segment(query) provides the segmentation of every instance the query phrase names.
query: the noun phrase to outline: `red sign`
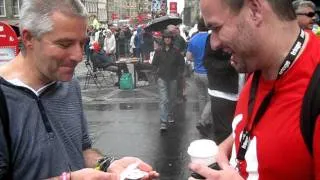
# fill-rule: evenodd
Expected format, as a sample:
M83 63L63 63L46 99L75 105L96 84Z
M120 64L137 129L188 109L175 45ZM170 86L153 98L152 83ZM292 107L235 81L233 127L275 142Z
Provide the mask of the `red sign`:
M7 62L11 60L17 55L19 50L18 45L19 42L17 36L15 32L10 25L7 24L3 22L0 22L0 62L1 64Z
M170 7L169 5L170 9L169 7L170 13L176 14L177 12L177 2L170 2Z
M112 17L112 20L118 19L118 14L114 13L112 13L111 17L112 15L111 19Z

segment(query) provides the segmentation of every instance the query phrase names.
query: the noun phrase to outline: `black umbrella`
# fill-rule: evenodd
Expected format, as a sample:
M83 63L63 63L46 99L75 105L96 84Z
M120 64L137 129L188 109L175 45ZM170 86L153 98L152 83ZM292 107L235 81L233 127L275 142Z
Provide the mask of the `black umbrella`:
M178 17L170 16L164 16L157 18L153 19L150 23L148 23L144 30L147 31L161 31L165 29L166 29L167 26L171 24L173 25L177 25L182 23L182 19Z

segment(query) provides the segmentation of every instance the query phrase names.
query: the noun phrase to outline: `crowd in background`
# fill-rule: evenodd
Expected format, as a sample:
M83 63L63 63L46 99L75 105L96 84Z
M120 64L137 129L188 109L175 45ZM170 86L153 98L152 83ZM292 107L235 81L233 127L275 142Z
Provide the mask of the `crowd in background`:
M224 140L231 131L231 125L232 117L238 97L238 95L244 82L244 75L239 75L231 65L228 60L230 56L220 50L212 50L210 46L210 38L211 34L205 26L203 19L200 18L198 23L192 28L187 30L184 26L169 25L164 31L150 32L144 30L145 25L139 25L132 29L129 25L115 26L108 26L97 29L90 27L88 30L88 37L85 48L88 61L92 56L92 52L101 50L105 57L104 60L107 63L116 61L120 58L138 58L140 63L137 66L139 81L144 75L139 72L143 69L156 69L159 79L165 80L165 83L158 83L159 87L163 87L160 92L161 106L161 130L167 130L166 122L174 122L174 106L186 100L186 82L185 78L192 74L196 85L198 89L198 98L201 112L197 120L197 128L202 136L215 139L218 144ZM320 33L319 23L319 17L315 12L316 8L311 1L302 1L298 0L293 3L294 10L295 10L300 27L306 30L312 30L315 34ZM160 64L165 62L159 62L159 54L166 45L165 43L168 38L171 39L171 47L180 54L184 62L182 70L177 67L173 68L178 72L172 77L164 77L164 74L169 74L169 66L176 66L173 64L164 66L166 73L161 75ZM166 59L170 59L171 54L165 54ZM176 94L169 93L173 88ZM174 80L174 83L169 82L168 79ZM156 56L157 62L152 61ZM145 77L141 79L148 80ZM99 59L94 56L94 59Z
M119 60L117 59L122 58L134 57L139 58L142 60L146 60L150 59L150 52L154 50L153 47L153 40L152 33L144 31L142 24L138 26L134 29L126 25L120 26L122 27L112 26L101 27L98 29L96 29L91 26L88 29L88 37L85 45L86 53L87 57L89 57L90 47L92 47L95 42L98 42L101 49L102 49L109 55L113 55L113 61Z

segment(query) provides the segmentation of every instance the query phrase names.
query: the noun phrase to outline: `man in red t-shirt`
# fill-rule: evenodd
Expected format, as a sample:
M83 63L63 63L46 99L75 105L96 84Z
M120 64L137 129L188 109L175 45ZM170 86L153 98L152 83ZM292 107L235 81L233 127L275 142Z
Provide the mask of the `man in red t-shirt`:
M313 154L309 152L301 131L300 119L303 99L315 69L320 62L320 42L313 34L300 29L297 22L295 13L292 7L291 0L251 0L245 1L227 0L200 0L201 11L207 25L212 31L211 45L213 49L221 48L225 51L231 53L231 63L239 72L252 73L247 82L239 98L233 122L233 132L224 142L219 145L219 152L217 160L222 170L218 171L210 169L205 166L197 164L190 164L190 169L200 174L209 180L231 180L235 179L266 180L279 180L288 179L292 180L311 179L320 180L320 117L316 120L313 139Z

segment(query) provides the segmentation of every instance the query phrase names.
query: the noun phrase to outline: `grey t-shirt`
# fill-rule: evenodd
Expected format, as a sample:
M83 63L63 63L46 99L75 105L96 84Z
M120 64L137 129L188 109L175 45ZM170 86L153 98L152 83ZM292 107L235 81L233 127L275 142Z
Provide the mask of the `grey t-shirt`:
M51 85L38 96L28 89L23 87L18 87L8 82L1 78L1 87L6 99L10 123L11 148L12 159L13 179L42 179L61 175L62 172L81 169L84 165L83 151L91 147L91 141L88 135L87 124L83 111L79 83L75 80L68 82L57 82ZM0 179L5 172L8 162L7 150L2 127L0 125Z

